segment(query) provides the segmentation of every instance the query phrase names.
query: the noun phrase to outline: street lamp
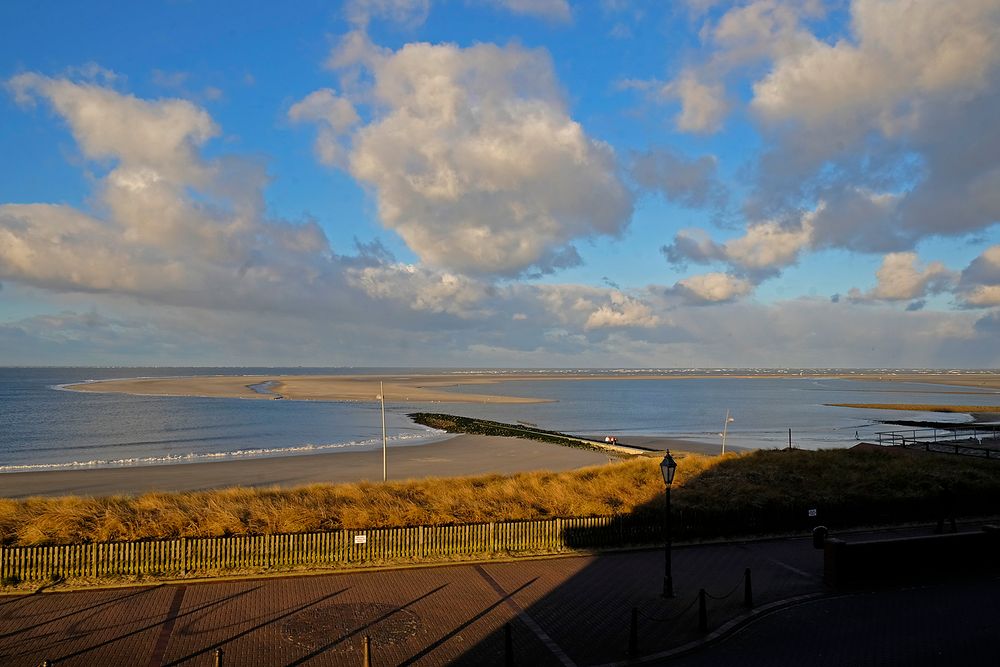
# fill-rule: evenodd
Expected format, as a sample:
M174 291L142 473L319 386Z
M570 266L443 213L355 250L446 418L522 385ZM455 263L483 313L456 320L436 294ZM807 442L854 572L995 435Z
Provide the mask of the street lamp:
M671 511L670 492L677 465L667 449L665 456L660 464L661 471L665 484L665 505L666 509L665 526L665 570L662 596L667 598L674 597L672 577L671 546Z

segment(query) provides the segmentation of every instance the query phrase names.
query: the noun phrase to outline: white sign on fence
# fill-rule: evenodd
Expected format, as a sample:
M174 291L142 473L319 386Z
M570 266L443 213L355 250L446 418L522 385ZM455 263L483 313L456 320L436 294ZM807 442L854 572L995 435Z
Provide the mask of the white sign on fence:
M359 534L354 536L354 544L366 544L367 540L367 536L364 534Z
M809 509L808 512L808 516L811 517L816 517L817 515L817 510L815 509Z

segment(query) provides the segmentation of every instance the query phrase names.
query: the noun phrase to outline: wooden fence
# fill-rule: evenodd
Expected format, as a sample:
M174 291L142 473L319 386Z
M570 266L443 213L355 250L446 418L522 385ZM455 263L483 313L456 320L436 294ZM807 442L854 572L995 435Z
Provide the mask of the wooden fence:
M328 567L481 557L523 553L556 553L565 550L653 543L663 538L662 525L623 517L582 517L545 520L358 530L342 530L334 532L181 539L23 547L0 547L0 576L5 584L22 581L42 581L60 578L94 578L128 576L170 576L203 575L302 567Z

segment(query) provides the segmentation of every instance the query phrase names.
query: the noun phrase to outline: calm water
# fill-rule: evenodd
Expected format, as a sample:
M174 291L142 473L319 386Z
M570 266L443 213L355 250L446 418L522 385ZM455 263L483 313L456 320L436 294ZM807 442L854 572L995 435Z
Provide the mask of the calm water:
M154 397L60 391L60 385L88 380L127 377L201 375L357 374L365 369L207 369L203 368L27 369L0 369L0 471L158 464L369 449L381 447L381 424L377 403L275 401L210 398ZM666 435L717 443L727 408L732 413L728 443L748 447L778 447L787 443L787 429L792 427L795 446L808 448L854 445L855 430L861 435L891 428L875 422L880 419L968 419L964 416L830 408L823 403L930 403L995 405L1000 396L932 385L878 383L808 377L781 379L706 379L509 382L488 387L468 387L465 391L556 399L553 403L514 405L445 403L386 405L390 446L418 445L441 438L441 434L413 424L405 414L419 410L441 411L510 422L527 421L545 428L581 434ZM414 369L367 370L374 376Z

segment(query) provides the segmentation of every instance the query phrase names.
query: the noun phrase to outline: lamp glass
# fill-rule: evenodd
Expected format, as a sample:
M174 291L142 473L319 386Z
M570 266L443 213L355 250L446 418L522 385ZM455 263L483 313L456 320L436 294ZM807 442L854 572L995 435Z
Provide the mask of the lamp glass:
M671 486L673 481L677 465L675 461L671 456L669 451L667 451L665 456L661 462L660 466L662 475L665 483L667 486Z

